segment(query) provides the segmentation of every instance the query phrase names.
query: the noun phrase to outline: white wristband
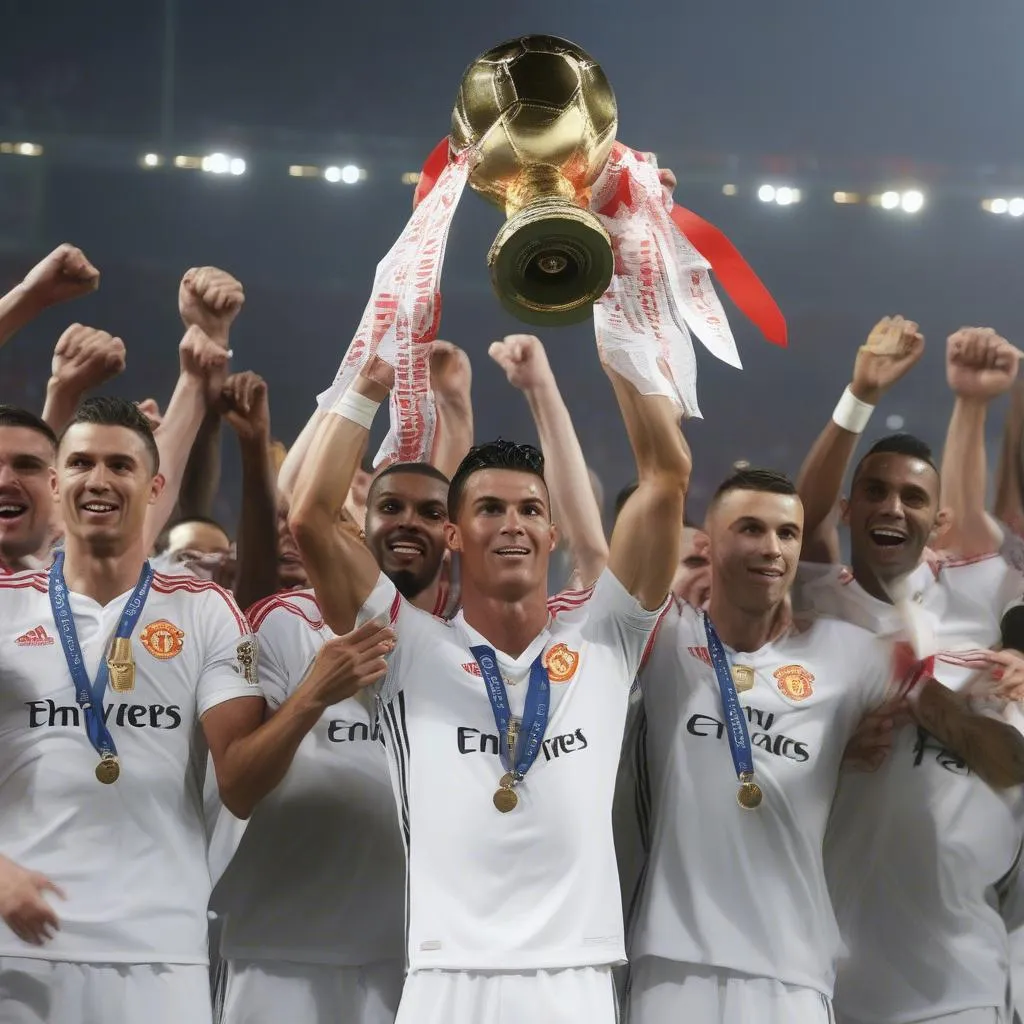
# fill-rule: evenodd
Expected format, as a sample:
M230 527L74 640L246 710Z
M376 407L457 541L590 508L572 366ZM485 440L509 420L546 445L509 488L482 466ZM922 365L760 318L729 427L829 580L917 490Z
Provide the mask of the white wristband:
M847 386L832 414L832 421L842 429L854 434L861 434L868 423L876 406L864 402L857 398Z
M380 403L351 390L347 390L337 399L327 407L326 411L335 414L351 421L363 427L367 430L371 429L374 417Z

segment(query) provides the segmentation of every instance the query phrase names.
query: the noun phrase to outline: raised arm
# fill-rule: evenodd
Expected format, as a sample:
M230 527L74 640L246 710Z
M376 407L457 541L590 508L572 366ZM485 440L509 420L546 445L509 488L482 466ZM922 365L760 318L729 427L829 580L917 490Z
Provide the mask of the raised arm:
M180 375L159 427L153 432L160 456L161 472L165 479L165 485L156 503L148 508L145 526L146 545L150 550L175 509L186 462L206 409L206 396L209 377L213 369L222 367L227 362L227 352L208 338L199 327L190 327L179 345Z
M963 328L948 338L946 360L947 380L956 397L948 428L942 464L942 505L952 512L951 524L944 539L944 546L962 557L969 558L998 550L1002 540L1001 531L985 510L988 479L985 439L985 423L989 401L1012 388L1017 375L1020 352L989 328Z
M80 249L66 243L58 247L28 273L21 283L0 299L0 345L4 344L18 331L51 306L89 294L99 288L100 272L91 264Z
M242 468L242 507L237 538L237 570L234 589L237 602L247 608L278 590L277 532L277 498L270 452L270 418L267 384L258 374L248 371L228 377L222 391L222 407L225 418L238 437Z
M1012 390L1011 403L1004 424L1002 443L996 477L996 491L993 512L996 517L1018 535L1024 535L1024 381L1019 380Z
M619 581L645 609L656 610L666 599L679 560L685 497L692 467L691 453L679 427L679 409L669 398L656 395L645 396L612 369L605 367L614 389L636 462L638 486L618 517L611 540L609 567Z
M430 375L438 419L430 462L450 479L473 444L474 424L471 396L472 371L468 357L461 349L447 341L436 341L431 344Z
M391 368L375 357L346 393L324 414L296 478L290 504L289 525L299 548L326 622L337 635L351 631L359 611L372 592L380 575L379 567L355 530L342 521L342 512L351 483L366 448L373 417L379 404L387 399L393 378Z
M916 323L897 317L883 318L872 330L865 344L858 350L852 378L829 421L814 443L800 470L797 485L805 515L804 539L801 558L807 561L827 562L836 557L839 549L836 512L845 475L861 434L881 396L921 358L925 342Z
M608 563L609 550L604 533L600 510L596 501L583 454L568 410L563 399L541 343L535 336L511 335L489 347L489 355L504 371L510 383L524 394L536 425L545 461L546 477L556 521L571 553L575 570L584 586L593 585Z
M74 323L61 336L54 351L42 417L58 436L69 423L80 403L87 393L117 376L126 368L126 351L122 340L106 332Z

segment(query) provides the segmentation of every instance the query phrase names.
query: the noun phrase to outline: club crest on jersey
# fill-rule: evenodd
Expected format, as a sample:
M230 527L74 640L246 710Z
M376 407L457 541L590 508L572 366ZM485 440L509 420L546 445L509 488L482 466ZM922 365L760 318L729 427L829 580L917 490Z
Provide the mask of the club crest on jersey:
M255 641L247 639L240 642L236 650L237 668L247 683L254 686L258 685L257 672L257 651Z
M773 674L781 693L791 700L799 702L808 698L813 694L812 684L815 677L800 665L794 664L784 666L775 670Z
M565 643L557 643L546 652L543 663L548 672L549 678L552 683L561 683L570 680L576 672L579 661L579 653L570 649Z
M154 657L160 660L169 660L181 653L183 646L184 632L167 620L157 620L144 628L140 636L140 641L145 649Z

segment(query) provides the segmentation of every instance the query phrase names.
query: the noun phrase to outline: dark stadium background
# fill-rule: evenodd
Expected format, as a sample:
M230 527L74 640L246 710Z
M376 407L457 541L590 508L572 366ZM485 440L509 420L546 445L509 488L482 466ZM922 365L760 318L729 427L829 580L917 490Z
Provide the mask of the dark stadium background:
M733 459L795 469L847 380L855 349L879 315L897 311L920 321L930 345L923 363L873 420L868 435L884 433L887 416L940 445L949 408L942 358L946 334L964 324L991 325L1024 346L1024 219L983 212L985 197L1023 195L1024 7L1012 0L869 0L843 5L810 0L665 0L614 4L601 0L363 4L294 0L286 5L217 0L101 0L92 4L6 0L0 4L0 141L38 143L44 155L0 154L0 287L5 288L63 239L79 244L104 272L99 294L50 313L0 352L3 400L41 406L52 346L73 319L122 335L128 347L128 370L113 389L132 398L168 397L176 372L176 285L186 267L214 262L241 277L247 304L234 332L235 368L254 368L270 381L274 433L290 443L340 359L368 294L374 268L408 217L412 188L402 182L443 134L462 68L479 52L509 36L542 31L571 37L600 59L618 94L622 140L654 152L681 177L676 198L724 228L762 275L789 318L791 347L783 352L763 342L737 313L731 318L746 366L742 374L700 355L700 397L706 420L690 429L696 457L695 514ZM474 360L477 437L530 435L527 407L485 355L488 342L517 327L490 294L484 258L500 218L479 199L467 194L458 212L445 269L442 335L466 348ZM628 450L587 328L577 327L543 335L588 455L610 496L631 475ZM138 165L143 153L238 155L248 162L242 177ZM927 206L916 215L832 202L835 189L873 193L911 186L925 192ZM366 179L350 186L288 176L289 164L363 167ZM800 187L804 201L786 208L756 200L762 182ZM237 505L239 470L228 438L223 515Z

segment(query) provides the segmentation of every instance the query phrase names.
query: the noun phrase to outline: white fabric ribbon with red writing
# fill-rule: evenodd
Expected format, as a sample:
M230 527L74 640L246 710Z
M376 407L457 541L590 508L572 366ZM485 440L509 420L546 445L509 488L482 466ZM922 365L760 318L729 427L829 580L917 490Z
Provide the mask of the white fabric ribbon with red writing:
M711 282L708 262L691 244L671 218L672 199L660 181L655 160L618 145L592 191L591 205L611 237L616 269L608 289L595 305L595 328L601 360L632 383L643 394L659 394L676 400L687 417L701 416L696 396L696 364L691 331L714 356L739 369L742 364L723 308Z
M447 165L428 196L419 204L395 244L377 266L372 294L331 387L317 397L321 409L329 408L346 392L360 371L375 354L394 368L395 380L390 399L390 429L375 458L375 463L427 461L432 450L437 415L429 378L430 349L439 329L441 310L440 278L450 226L471 169L471 154L466 151Z

